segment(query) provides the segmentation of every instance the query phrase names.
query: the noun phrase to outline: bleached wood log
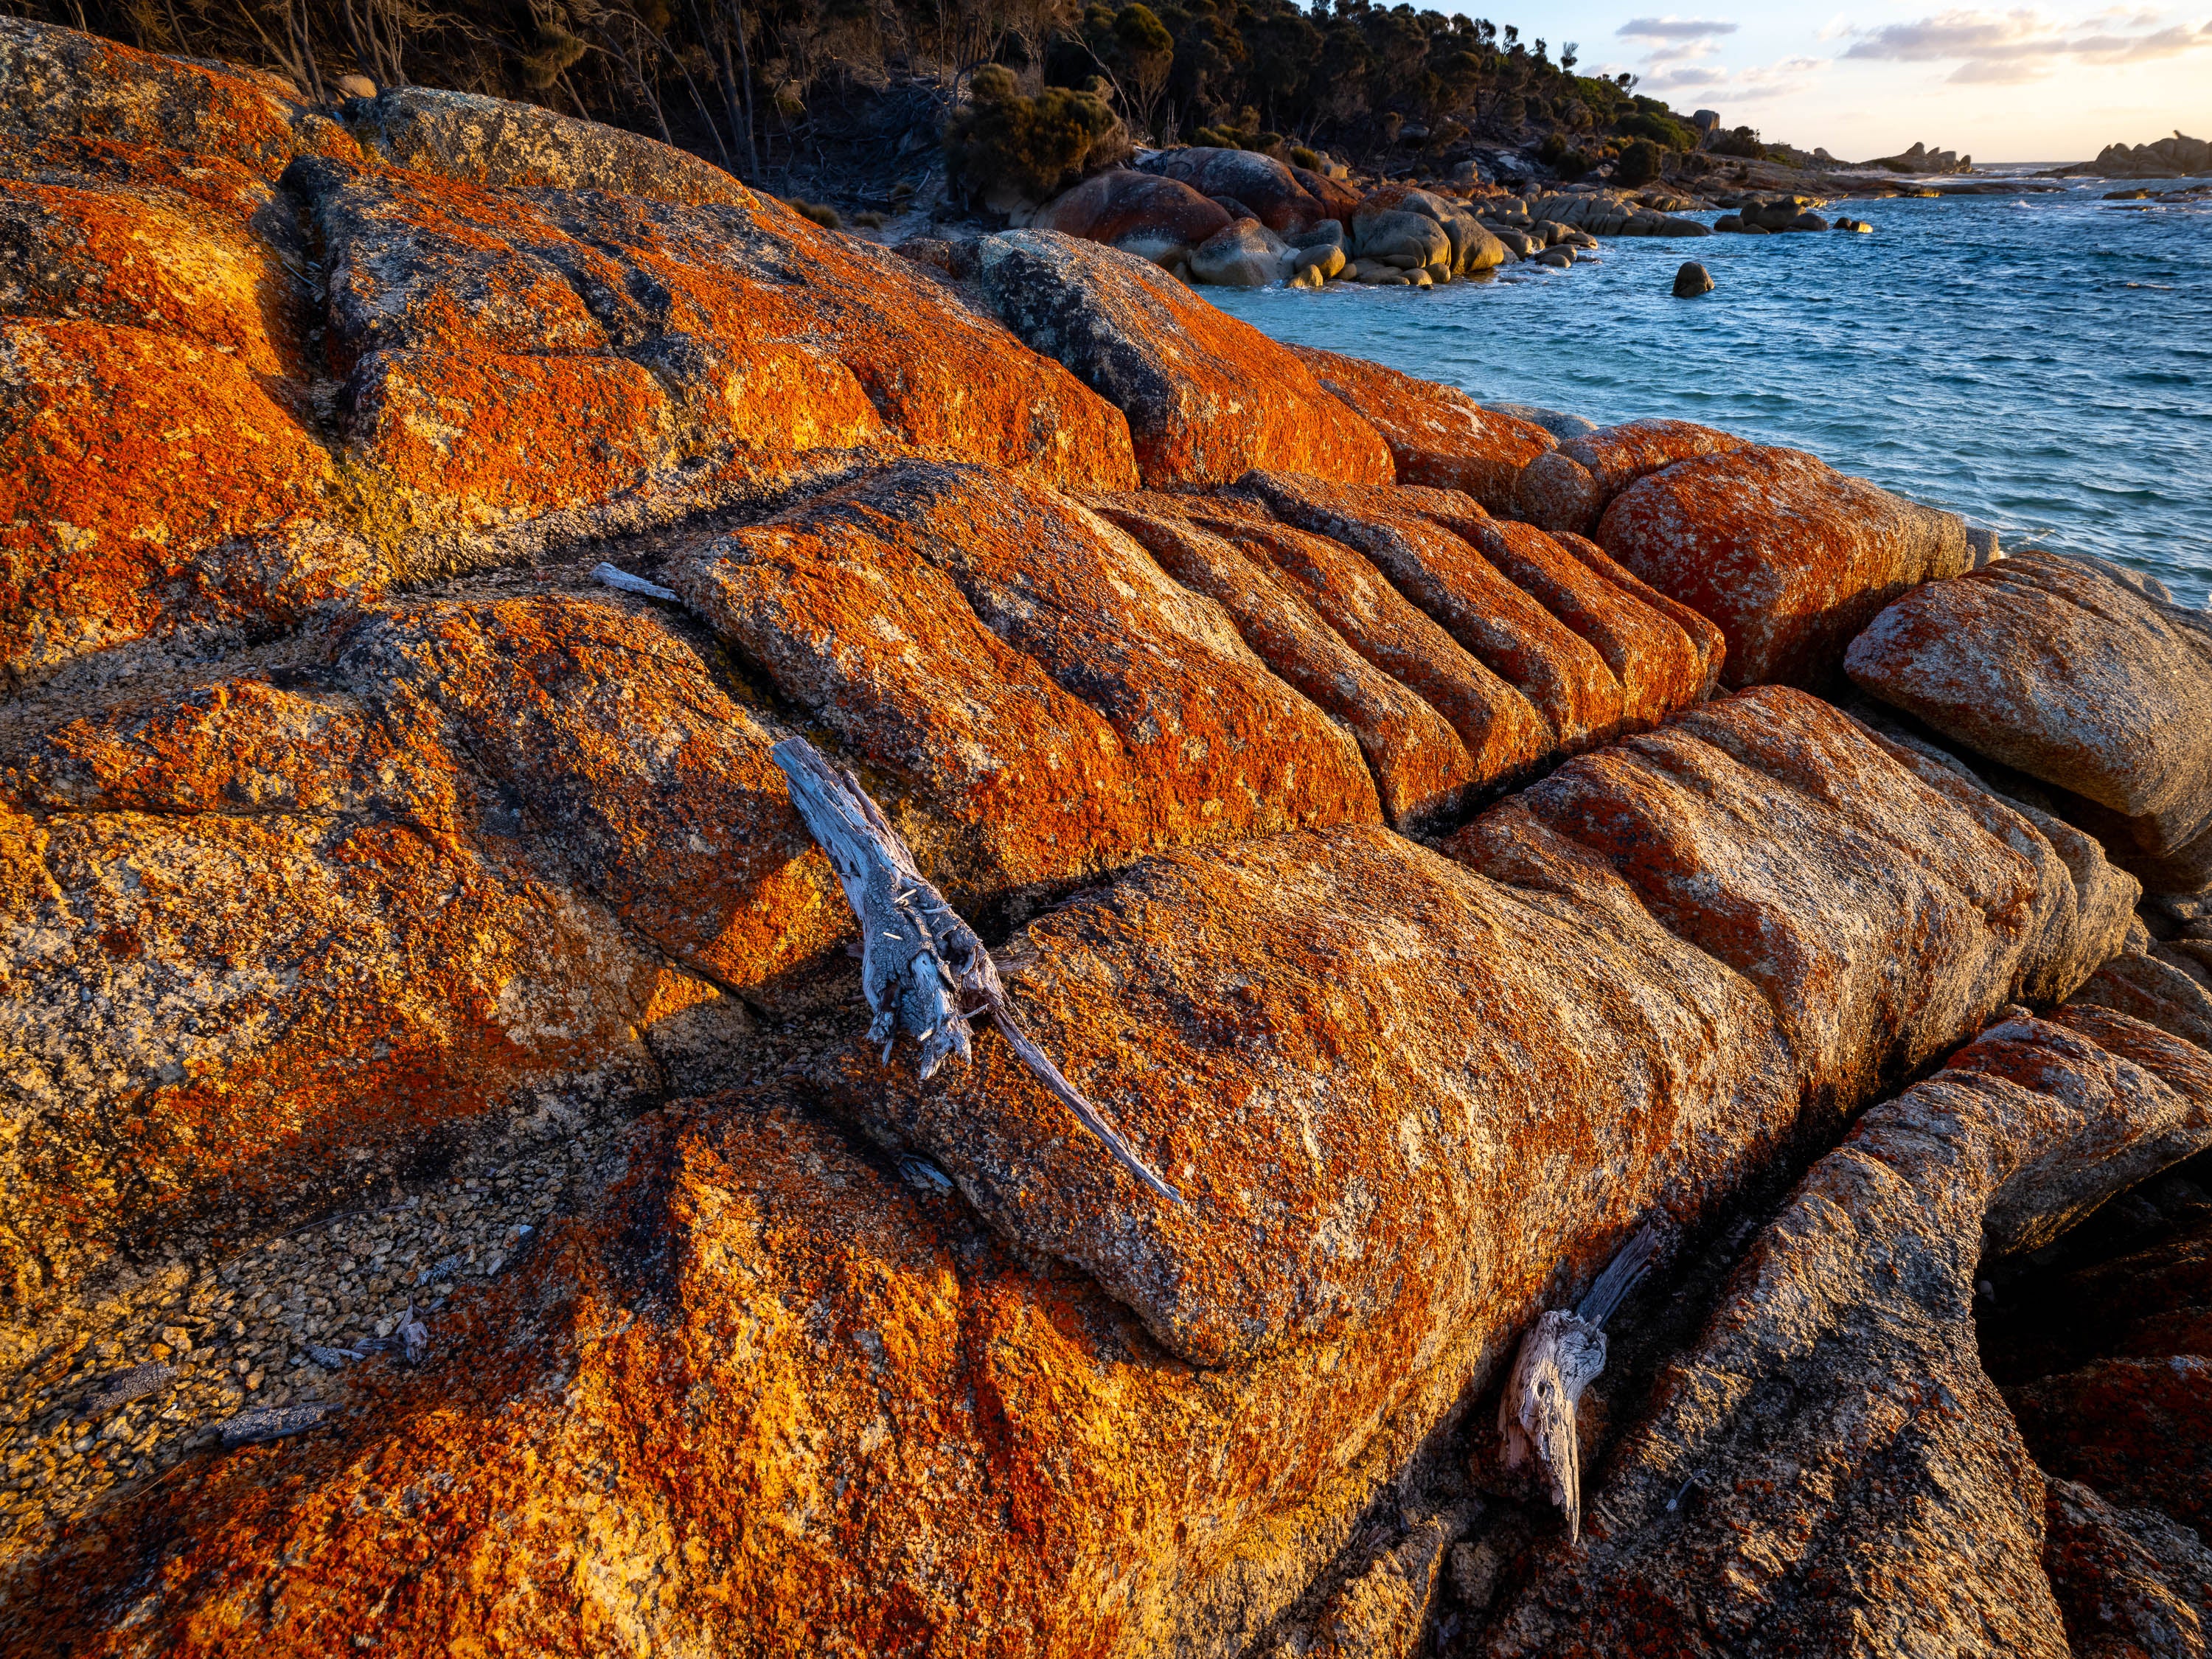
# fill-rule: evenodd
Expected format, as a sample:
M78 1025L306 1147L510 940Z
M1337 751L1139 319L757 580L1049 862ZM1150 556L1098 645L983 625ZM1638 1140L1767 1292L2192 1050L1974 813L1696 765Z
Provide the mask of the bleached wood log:
M1533 1459L1547 1474L1552 1501L1564 1510L1571 1540L1579 1541L1582 1478L1576 1413L1582 1393L1605 1368L1607 1345L1602 1327L1644 1274L1659 1249L1657 1233L1646 1225L1625 1244L1574 1310L1553 1310L1542 1314L1522 1343L1500 1403L1499 1425L1507 1468L1527 1468Z
M660 600L677 600L679 596L672 590L619 568L611 563L602 562L592 569L592 575L603 584L623 591Z
M833 767L803 738L777 744L770 753L787 780L793 805L827 855L860 926L864 992L873 1018L868 1032L888 1065L901 1028L916 1038L921 1048L920 1075L927 1080L950 1058L971 1059L974 1019L985 1017L996 1025L1016 1054L1132 1174L1158 1194L1178 1204L1180 1197L1067 1080L1024 1029L1010 1007L997 968L980 939L921 872L910 849L851 773Z

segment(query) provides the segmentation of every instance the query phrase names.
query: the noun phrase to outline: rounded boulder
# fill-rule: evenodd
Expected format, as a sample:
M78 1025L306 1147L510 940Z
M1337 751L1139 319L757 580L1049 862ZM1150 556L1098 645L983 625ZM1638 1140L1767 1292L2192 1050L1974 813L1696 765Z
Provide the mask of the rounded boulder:
M1321 201L1304 187L1288 166L1262 153L1195 146L1145 158L1146 172L1182 183L1204 197L1230 198L1246 206L1261 224L1280 235L1307 229L1332 215Z
M1685 299L1700 297L1715 290L1715 283L1709 270L1702 264L1693 261L1682 264L1674 276L1672 291L1674 297Z
M1167 268L1188 257L1193 250L1231 226L1232 216L1198 191L1175 179L1119 167L1092 176L1046 204L1032 220L1032 228L1055 231L1117 247Z
M1201 283L1247 288L1267 286L1283 276L1285 245L1257 220L1239 219L1192 251L1188 263L1193 280Z

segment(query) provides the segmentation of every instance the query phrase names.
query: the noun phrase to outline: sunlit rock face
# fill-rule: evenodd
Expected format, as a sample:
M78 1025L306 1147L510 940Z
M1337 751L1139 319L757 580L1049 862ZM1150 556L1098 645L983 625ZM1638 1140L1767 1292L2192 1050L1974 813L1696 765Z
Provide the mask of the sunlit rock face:
M1964 1334L1978 1265L2062 1244L2203 1146L2212 1006L2094 836L1989 765L2054 750L2046 698L1944 713L1936 616L1972 612L1959 637L2016 639L2023 583L2091 611L2065 561L1955 580L1954 523L1788 452L1663 422L1553 438L1419 380L1264 339L1134 255L1047 229L1006 232L930 264L818 227L692 155L536 108L414 88L317 109L286 82L0 21L0 1361L10 1368L0 1626L25 1651L982 1653L1613 1652L1740 1618L1748 1531L1687 1541L1618 1522L1690 1458L1741 1449L1729 1513L1806 1543L1798 1650L1877 1626L1907 1648L1976 1613L2021 1651L2188 1595L2189 1454L2131 1473L2133 1449L2202 1426L2152 1364L2195 1353L2185 1264L2109 1270L2135 1322L1991 1379ZM1675 1382L1613 1395L1582 1557L1495 1490L1522 1544L1462 1572L1496 1391L1536 1315L1570 1305L1645 1225L1675 1265L1719 1250L1711 1320L1681 1325ZM988 1024L969 1062L917 1079L912 1044L866 1040L858 923L775 757L794 738L848 772L995 956L1009 1005L1076 1090L1180 1195L1141 1186ZM1681 1404L1699 1365L1765 1388L1808 1330L1830 1356L1778 1440ZM586 1172L482 1249L465 1210L549 1146ZM2174 666L2144 646L2099 684L2115 730L2173 697ZM1878 1468L1850 1437L1853 1396L1934 1449ZM353 1244L286 1277L287 1241L343 1224ZM1285 225L1340 186L1286 171ZM1839 664L1902 714L1838 706ZM294 1418L259 1441L232 1416L279 1400ZM1923 1547L1938 1522L1972 1540L1948 1566ZM1777 1458L1826 1483L1782 1497Z

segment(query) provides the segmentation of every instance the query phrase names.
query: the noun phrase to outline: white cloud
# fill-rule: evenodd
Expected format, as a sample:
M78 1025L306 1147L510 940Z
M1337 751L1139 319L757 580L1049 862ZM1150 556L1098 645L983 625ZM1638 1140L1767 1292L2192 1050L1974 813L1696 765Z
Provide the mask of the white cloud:
M1638 18L1623 23L1615 33L1619 37L1672 42L1701 40L1737 33L1741 25L1732 21L1717 20L1679 19L1669 16L1662 18Z
M1953 83L2006 85L2037 81L2068 66L2112 66L2168 59L2202 49L2212 50L2212 24L2154 28L2162 15L2149 9L2115 8L2076 23L2064 23L2031 9L1999 13L1959 9L1854 33L1860 36L1842 55L1844 58L1915 63L1955 62L1958 66L1948 78Z

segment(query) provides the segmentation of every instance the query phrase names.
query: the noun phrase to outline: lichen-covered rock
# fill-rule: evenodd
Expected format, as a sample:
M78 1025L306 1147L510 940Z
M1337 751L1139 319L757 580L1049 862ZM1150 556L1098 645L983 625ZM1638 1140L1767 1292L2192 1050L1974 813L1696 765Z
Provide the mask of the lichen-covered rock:
M933 819L915 835L946 888L974 900L1097 875L1159 846L1381 817L1373 784L1351 738L1253 655L1219 605L1176 585L1127 537L1071 499L999 473L914 464L869 476L757 525L690 545L672 567L673 585L770 683Z
M1609 562L1594 544L1565 532L1553 537L1527 524L1491 518L1454 492L1410 489L1403 493L1407 505L1452 532L1595 651L1620 685L1620 713L1614 731L1647 727L1676 709L1703 700L1715 689L1724 650L1717 629L1683 607L1668 601Z
M1269 229L1285 235L1310 229L1333 214L1304 186L1291 167L1259 152L1198 146L1155 153L1141 164L1147 172L1182 183L1205 198L1228 198L1243 204Z
M1518 781L1555 752L1555 735L1528 697L1460 645L1444 629L1410 601L1364 556L1335 540L1268 520L1263 515L1202 518L1200 521L1274 570L1358 655L1426 702L1457 734L1470 760L1468 782L1481 791Z
M979 250L976 284L994 313L1030 347L1059 362L1127 416L1143 479L1151 487L1227 483L1253 467L1279 468L1358 483L1389 483L1394 476L1389 450L1374 428L1328 392L1292 352L1222 312L1138 257L1050 232L1026 230L985 239Z
M480 185L624 193L684 205L714 204L752 210L760 199L728 173L693 155L617 128L562 115L540 106L425 87L387 87L373 100L352 100L342 112L346 125L368 156L390 166Z
M683 207L631 196L525 192L309 162L286 175L311 204L329 262L331 350L356 409L352 447L364 463L453 512L488 521L658 491L681 500L723 482L757 491L815 452L908 452L1030 471L1054 482L1112 489L1134 482L1125 422L1055 364L1039 358L905 262L812 225L763 199Z
M771 737L719 688L690 644L619 602L550 599L398 609L270 669L227 676L182 694L122 698L18 735L0 759L9 855L7 1090L5 1283L19 1308L114 1257L211 1230L230 1238L323 1209L462 1145L605 1109L661 1085L655 1047L706 1019L744 1042L736 993L771 997L775 979L848 934L851 924L766 755Z
M1860 1099L1898 1081L1971 1034L1989 1009L2017 997L2025 981L2053 995L2071 991L2067 975L2053 971L2045 930L2057 910L2041 897L2045 882L2080 883L2057 858L2033 859L2015 844L2034 835L2024 819L2001 837L1987 810L1971 811L1921 777L1856 724L1801 692L1767 687L1681 714L1661 728L1578 758L1483 815L1445 844L1448 852L1504 879L1527 859L1565 860L1607 890L1620 883L1675 931L1757 985L1771 1000L1810 1087ZM2130 922L2129 888L2099 882L2077 893L2063 922L2075 982L2118 949Z
M1352 732L1373 775L1384 811L1392 823L1408 833L1443 824L1466 804L1474 779L1473 758L1450 724L1418 694L1363 658L1271 562L1226 539L1222 524L1209 525L1188 509L1192 498L1146 495L1107 498L1099 507L1103 516L1133 537L1182 586L1217 601L1230 613L1244 641L1273 672Z
M77 659L165 627L249 639L300 622L330 600L373 598L390 575L386 562L325 516L339 475L334 459L281 398L283 386L234 352L141 328L43 320L0 323L0 673L18 683L47 678Z
M1743 448L1749 441L1709 427L1679 420L1646 418L1571 437L1547 452L1533 457L1515 483L1518 515L1547 530L1592 535L1606 507L1620 491L1643 477L1681 460Z
M1276 516L1302 529L1332 537L1359 550L1462 646L1524 695L1547 723L1550 748L1569 751L1618 730L1622 719L1623 689L1599 652L1423 508L1425 504L1458 509L1458 501L1431 504L1425 490L1338 485L1294 475L1255 471L1240 481L1239 489L1264 501ZM1460 512L1480 514L1471 501Z
M1354 357L1309 347L1292 347L1322 386L1371 424L1390 447L1399 482L1464 491L1492 513L1510 513L1516 507L1518 479L1527 465L1554 447L1555 440L1540 427L1485 408L1460 391Z
M2195 1146L2212 1139L2212 1058L2107 1016L2096 1027L2166 1069L2154 1073L2112 1054L2061 1016L2051 1023L2019 1017L1992 1028L1931 1079L1863 1115L1843 1146L1818 1163L1741 1263L1698 1341L1663 1371L1647 1414L1607 1462L1579 1552L1557 1546L1487 1638L1489 1655L1953 1653L2069 1656L2068 1628L2047 1574L2044 1480L2003 1400L1978 1362L1972 1310L1982 1254L2033 1243L2141 1170L2112 1148L2158 1145L2177 1119L2191 1121Z
M31 141L174 150L198 158L231 161L272 179L293 155L311 153L353 155L358 147L338 123L305 108L300 90L274 74L137 52L96 36L9 16L0 20L0 84L8 89L0 105L0 130Z
M1177 179L1127 169L1110 169L1093 175L1046 204L1031 220L1030 228L1057 232L1113 246L1167 268L1231 224L1231 215L1205 195Z
M393 1651L441 1651L484 1638L544 1644L882 1648L984 1632L1006 1653L1237 1651L1303 1593L1405 1459L1498 1364L1536 1306L1573 1297L1638 1222L1658 1213L1692 1225L1854 1099L1855 1068L1783 1025L1776 991L1684 937L1753 911L1759 884L1730 862L1710 869L1701 921L1692 884L1651 900L1555 834L1516 836L1479 875L1376 826L1352 825L1162 854L1023 929L1000 955L1014 1005L1067 1075L1182 1190L1182 1207L1140 1194L988 1031L972 1066L917 1085L859 1045L816 1063L823 1096L972 1206L905 1193L878 1163L791 1110L720 1106L639 1143L628 1194L542 1255L528 1275L446 1335L455 1360L404 1386L365 1380L331 1437L192 1468L106 1512L9 1596L87 1650L131 1650L149 1632L175 1652L315 1644L375 1616ZM1846 939L1894 925L1887 893L1942 897L1920 860L2002 861L1937 796L1902 814L1884 751L1862 739L1834 783L1896 819L1893 841L1778 813L1771 866L1796 866L1796 890L1872 895L1864 914L1822 915ZM2000 957L2018 944L1969 926L1957 951L1904 957L1889 999L1860 999L1877 1048L1918 1055L1941 1018L1981 1017L1945 994L1960 953ZM1727 706L1771 747L1773 774L1739 764L1771 801L1798 796L1797 750L1858 729L1811 699L1772 691Z
M1723 681L1733 687L1773 681L1820 689L1835 683L1847 644L1883 606L1912 586L1958 574L1973 563L1963 523L1955 515L1915 505L1796 451L1752 446L1674 463L1630 484L1604 510L1595 538L1606 551L1656 588L1702 612L1719 625L1728 641Z
M2212 883L2212 630L2199 616L2139 594L2086 562L2030 550L1968 574L1915 590L1883 611L1851 644L1844 665L1856 684L1976 752L2066 792L2091 809L2069 814L2101 837L2113 857L2157 890L2189 892Z
M2005 1396L2037 1461L2053 1474L2087 1485L2114 1504L2157 1510L2202 1534L2212 1526L2212 1355L2188 1352L2095 1359L2081 1368L2009 1389Z
M368 148L263 77L156 58L52 28L7 21L0 47L10 68L0 127L0 248L9 250L0 340L0 674L40 682L149 637L170 652L255 642L429 574L504 562L583 530L633 527L898 453L963 458L1095 489L1135 482L1126 419L908 262L816 228L689 155L541 111L406 88L354 109L380 137Z

